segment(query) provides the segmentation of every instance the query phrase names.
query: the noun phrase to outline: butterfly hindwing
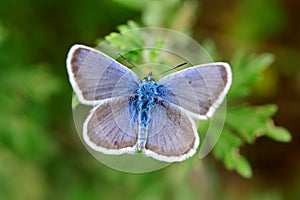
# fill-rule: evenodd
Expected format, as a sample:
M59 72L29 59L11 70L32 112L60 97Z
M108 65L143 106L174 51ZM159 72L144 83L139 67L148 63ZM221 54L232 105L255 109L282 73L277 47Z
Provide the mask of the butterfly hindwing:
M139 78L130 70L118 62L113 59L94 49L83 45L74 45L70 50L68 55L67 62L67 67L71 84L81 103L91 105L95 104L95 101L101 100L114 97L123 96L128 96L134 93L134 91L138 86L140 82Z
M138 128L135 122L136 120L132 118L132 114L130 108L130 99L127 97L119 97L105 101L94 108L91 111L84 123L83 130L83 134L85 142L91 147L95 150L105 153L110 154L135 153L135 145L137 141Z
M146 146L145 154L159 160L167 162L181 161L186 159L194 154L199 144L199 139L195 123L182 109L175 105L166 101L161 104L157 104L152 108L150 113L151 117L149 124L148 130L148 134Z

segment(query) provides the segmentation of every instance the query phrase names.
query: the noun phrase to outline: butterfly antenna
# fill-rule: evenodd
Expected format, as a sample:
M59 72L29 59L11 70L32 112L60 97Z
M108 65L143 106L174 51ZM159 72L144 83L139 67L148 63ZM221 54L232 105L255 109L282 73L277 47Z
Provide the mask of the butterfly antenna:
M118 55L122 58L129 64L133 67L131 68L135 68L140 74L143 74L138 68L136 65L129 61L127 57L120 52L117 52L117 56Z
M129 64L133 67L136 67L136 65L135 65L126 58L128 57L125 57L122 53L118 52L117 51L117 55L118 55L122 58Z
M164 71L159 74L160 75L164 74L168 72L181 67L187 64L189 64L189 62L186 62L182 63L170 69Z

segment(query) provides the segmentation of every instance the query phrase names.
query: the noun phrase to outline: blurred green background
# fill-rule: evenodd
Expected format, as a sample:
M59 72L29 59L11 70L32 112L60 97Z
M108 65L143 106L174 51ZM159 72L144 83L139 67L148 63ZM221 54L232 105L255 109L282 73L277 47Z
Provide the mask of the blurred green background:
M125 0L47 1L23 0L1 1L0 13L0 200L77 199L209 199L270 199L275 200L300 198L300 144L299 140L300 98L300 30L299 17L300 2L296 0L225 0L184 1L176 0L150 1ZM250 55L254 53L271 52L276 60L268 68L260 72L263 78L258 79L251 87L251 94L242 100L250 105L277 104L278 111L273 118L276 125L286 127L292 134L292 141L288 143L277 142L267 137L259 137L255 143L247 142L238 149L248 160L252 167L253 175L247 180L242 172L229 171L230 167L226 166L211 154L203 160L193 158L181 163L177 163L158 171L145 174L129 174L113 170L100 163L91 156L81 142L74 127L71 106L72 89L68 81L65 65L66 55L72 44L79 43L95 46L96 40L117 31L116 27L121 24L126 24L128 20L134 20L142 26L158 26L174 29L188 34L207 47L212 56L227 61L234 62L237 52L245 52Z

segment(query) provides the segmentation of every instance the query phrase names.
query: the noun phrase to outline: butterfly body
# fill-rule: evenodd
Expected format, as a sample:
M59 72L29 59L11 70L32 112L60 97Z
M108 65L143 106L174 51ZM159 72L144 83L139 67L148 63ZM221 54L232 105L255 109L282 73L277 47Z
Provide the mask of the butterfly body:
M141 81L136 74L120 63L100 52L92 48L81 45L74 45L69 52L67 60L67 68L71 84L80 102L84 104L93 106L83 125L83 138L86 144L94 150L107 154L116 155L127 153L132 154L139 152L158 160L168 162L182 161L194 155L199 145L199 138L196 125L193 118L198 119L206 119L212 116L216 109L222 102L231 84L231 70L229 64L221 62L199 65L175 72L162 78L155 83L151 73Z
M158 98L158 85L157 85L152 77L152 72L151 74L150 72L148 76L144 78L144 81L142 81L135 93L135 98L130 102L131 106L131 107L135 107L135 110L134 110L136 114L133 114L133 116L138 116L138 119L137 123L139 127L138 144L137 146L139 151L142 151L145 147L147 138L147 134L150 117L151 117L150 112L152 108L155 104L159 103Z

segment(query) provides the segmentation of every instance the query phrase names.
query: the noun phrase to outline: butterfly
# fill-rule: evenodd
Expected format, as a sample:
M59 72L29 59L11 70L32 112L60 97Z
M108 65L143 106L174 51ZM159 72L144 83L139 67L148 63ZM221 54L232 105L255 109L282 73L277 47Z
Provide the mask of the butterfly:
M82 45L76 44L70 48L67 58L67 68L69 79L75 93L82 104L93 106L83 125L83 139L87 145L96 151L113 155L141 153L160 161L169 162L177 162L185 160L194 155L199 145L199 137L194 119L206 119L212 116L215 111L222 102L231 85L231 69L228 63L220 62L198 65L175 72L165 76L156 82L151 72L142 80L131 70L98 50Z

